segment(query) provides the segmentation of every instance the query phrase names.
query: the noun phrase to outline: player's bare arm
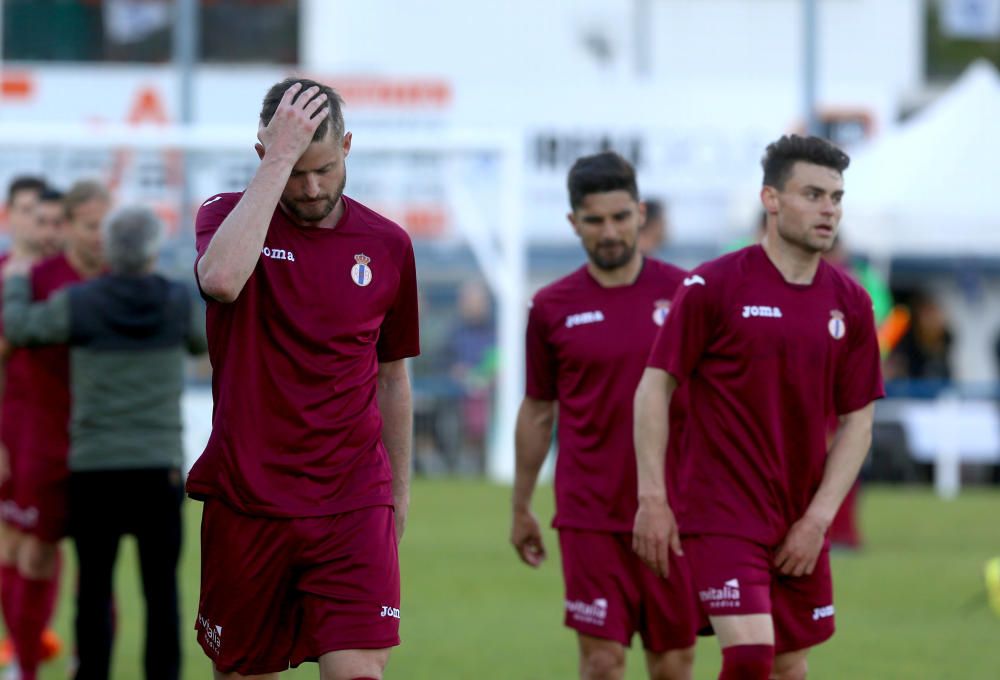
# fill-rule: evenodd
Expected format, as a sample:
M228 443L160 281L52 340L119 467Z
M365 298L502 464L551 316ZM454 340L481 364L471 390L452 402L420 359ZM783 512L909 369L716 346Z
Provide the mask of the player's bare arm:
M237 298L260 257L270 221L295 164L309 146L316 130L328 114L325 96L315 87L307 89L296 99L301 89L301 83L288 87L269 125L259 127L257 149L262 161L241 199L219 227L197 266L201 289L207 295L221 302L232 302Z
M410 497L410 469L411 465L413 413L411 388L405 360L380 363L379 367L377 395L379 408L383 422L382 431L382 439L388 455L392 472L392 481L397 539L401 540L405 529Z
M683 554L677 525L668 501L664 474L666 450L668 439L668 415L670 402L678 383L673 377L661 369L646 367L635 394L634 409L634 436L637 461L638 508L633 529L633 548L643 561L665 578L669 576L669 550L678 555Z
M775 563L782 573L794 576L800 576L812 573L823 544L826 532L842 502L855 481L871 444L874 403L870 403L863 408L842 416L825 466L823 478L804 516L791 527L776 556Z
M520 559L531 567L538 567L546 559L546 553L539 523L531 508L531 502L539 473L549 450L555 418L556 405L554 401L536 399L525 397L519 409L515 432L515 476L512 497L512 524L510 540Z

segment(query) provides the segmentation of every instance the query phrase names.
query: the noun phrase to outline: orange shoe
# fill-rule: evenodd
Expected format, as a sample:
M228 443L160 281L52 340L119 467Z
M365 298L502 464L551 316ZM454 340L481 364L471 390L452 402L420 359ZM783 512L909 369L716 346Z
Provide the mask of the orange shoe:
M10 638L4 637L0 642L0 667L5 667L10 665L14 658L13 644Z
M52 629L47 629L42 634L41 643L42 641L42 660L47 661L52 660L60 654L62 649L62 642L56 633Z

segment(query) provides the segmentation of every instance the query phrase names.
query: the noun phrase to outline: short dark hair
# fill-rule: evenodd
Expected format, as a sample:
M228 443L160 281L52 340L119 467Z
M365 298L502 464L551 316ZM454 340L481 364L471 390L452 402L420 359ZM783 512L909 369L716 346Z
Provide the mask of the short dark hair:
M634 168L624 157L612 151L606 151L597 154L578 158L569 171L567 183L571 208L575 210L581 205L587 195L621 190L626 191L638 202L639 196Z
M24 175L15 177L10 183L8 188L7 201L8 205L13 202L16 194L25 191L31 191L40 194L45 190L46 184L44 180L39 177Z
M312 87L318 87L319 91L315 96L323 94L327 95L328 117L319 126L316 130L313 138L314 142L323 139L331 129L338 140L344 135L345 125L342 110L343 100L333 88L313 80L304 78L287 78L270 88L264 97L260 114L260 122L265 126L269 124L281 100L288 88L297 83L301 83L302 87L293 102L306 90Z
M764 173L762 185L783 189L796 162L803 162L826 167L841 173L850 165L850 159L848 155L829 141L815 136L805 137L793 134L783 136L778 140L768 145L761 161Z
M46 186L40 194L39 200L42 202L62 202L65 196L64 192L50 186Z

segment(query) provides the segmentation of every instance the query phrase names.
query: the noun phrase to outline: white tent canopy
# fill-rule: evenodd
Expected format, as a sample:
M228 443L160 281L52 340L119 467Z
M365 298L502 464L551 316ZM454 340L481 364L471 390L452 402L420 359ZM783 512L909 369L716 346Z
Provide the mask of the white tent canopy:
M844 231L849 247L876 255L947 256L973 255L1000 257L1000 78L993 66L982 60L972 65L946 93L910 120L854 154L851 166L845 174L846 186Z

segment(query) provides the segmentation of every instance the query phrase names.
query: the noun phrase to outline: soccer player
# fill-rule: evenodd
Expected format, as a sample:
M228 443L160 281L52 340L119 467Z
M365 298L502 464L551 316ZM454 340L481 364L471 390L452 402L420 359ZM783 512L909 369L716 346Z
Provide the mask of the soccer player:
M723 651L722 680L799 679L806 677L808 650L834 633L832 586L826 530L855 479L870 444L874 400L884 396L871 299L849 276L820 259L834 242L841 216L847 155L824 140L787 135L769 146L762 161L764 176L761 199L768 216L765 241L699 266L685 280L653 349L635 397L635 436L639 474L639 506L634 525L634 548L644 561L665 574L670 553L687 555L703 612L708 615ZM662 482L669 405L679 384L689 387L689 407L682 446L687 466L683 482L669 494ZM825 423L830 412L840 415L840 426L828 454Z
M671 559L671 574L666 580L643 564L632 551L630 530L636 507L636 479L631 427L632 397L657 329L668 315L672 298L685 273L677 267L643 256L637 247L638 234L645 217L645 206L639 202L634 169L619 154L607 152L578 159L568 174L571 213L567 216L589 258L583 267L537 292L529 314L526 343L527 385L516 423L516 464L511 541L522 561L537 568L546 556L539 525L530 506L538 475L549 448L557 410L559 415L555 526L559 532L565 587L565 624L578 632L580 677L586 680L621 679L625 673L625 649L636 631L642 637L650 678L676 680L690 678L696 627L695 608L685 561L677 555Z
M18 537L15 520L18 513L13 501L10 476L12 463L7 448L9 433L3 426L3 420L13 421L18 418L16 411L20 391L17 383L18 373L16 366L8 379L6 363L9 348L2 336L2 326L0 326L0 356L4 361L0 365L0 391L3 395L0 411L0 499L0 563L5 571L11 568L14 558L13 554ZM0 267L11 257L34 258L44 255L36 237L37 211L40 196L45 189L45 181L36 177L22 176L14 179L9 186L6 207L11 246L9 251L0 255ZM10 385L11 389L4 389L5 382ZM0 594L4 588L0 584Z
M68 349L64 345L39 348L20 348L12 351L7 364L9 378L17 371L17 417L5 408L3 423L6 443L12 463L11 485L17 525L21 533L13 556L19 576L17 591L6 598L4 610L23 680L34 680L42 654L41 635L52 614L58 592L59 556L58 544L66 532L70 401ZM104 186L92 181L82 181L75 184L64 198L67 226L66 251L35 263L30 274L32 300L41 302L63 287L96 276L104 269L99 226L110 206L110 198ZM13 393L11 380L5 393Z
M318 661L322 680L380 679L392 646L397 646L400 611L397 543L403 532L408 504L412 419L411 392L404 359L419 354L415 266L410 238L399 226L343 194L352 135L345 132L339 94L312 80L288 79L273 86L264 97L258 130L260 165L245 192L214 195L203 204L197 217L197 278L206 300L209 353L213 365L214 427L206 449L189 474L188 494L205 501L202 524L202 582L197 626L199 643L212 661L216 678L269 677L305 661Z
M21 361L17 356L8 364L9 345L5 342L0 324L0 393L2 397L0 408L0 603L8 630L12 627L14 604L19 598L22 586L16 563L16 550L21 537L18 520L21 514L14 500L12 472L16 464L10 457L9 445L12 431L2 423L16 423L19 417L21 386L18 379L24 375L19 366ZM7 223L11 241L10 251L0 254L0 267L11 257L37 257L42 255L36 232L37 210L40 196L45 189L45 180L31 176L18 176L9 184L7 199ZM0 665L9 665L14 658L13 644L11 638L4 638L0 644Z

